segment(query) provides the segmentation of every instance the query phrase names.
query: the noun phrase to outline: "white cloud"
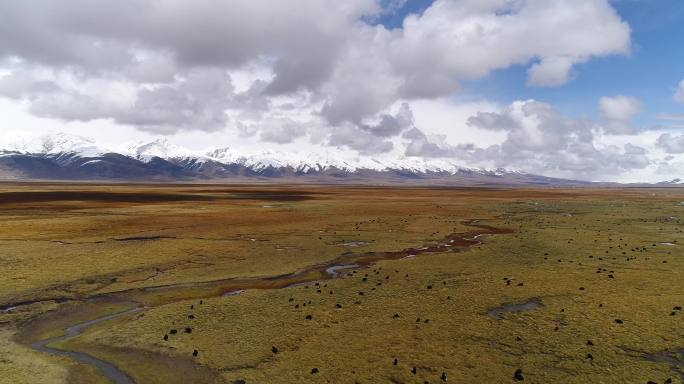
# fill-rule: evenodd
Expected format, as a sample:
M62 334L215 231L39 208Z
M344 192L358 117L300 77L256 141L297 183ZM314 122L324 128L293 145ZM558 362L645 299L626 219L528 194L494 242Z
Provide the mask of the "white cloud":
M608 132L618 134L630 134L636 132L631 122L634 117L641 111L642 107L641 102L635 98L622 95L618 95L613 97L602 97L599 102L600 111L605 120L605 124L604 129Z
M599 102L601 111L604 117L610 120L630 121L641 109L641 104L636 98L620 95L613 97L602 97Z
M648 166L650 162L645 148L628 143L619 146L612 144L600 147L596 142L596 133L592 122L584 119L570 118L562 115L550 105L532 100L515 102L499 113L479 113L469 120L470 125L484 129L506 132L507 136L504 142L481 151L470 149L464 154L474 160L478 160L484 157L493 160L500 167L515 167L528 172L587 180L601 179L606 174L619 173Z
M667 153L672 154L680 154L684 153L684 135L679 135L675 136L669 133L663 133L657 140L656 145Z
M678 122L684 122L684 115L680 114L658 114L656 117L657 119L665 121Z
M296 139L302 137L306 132L306 127L298 122L291 120L280 121L280 120L265 122L272 126L266 128L262 127L261 132L260 139L265 142L284 143L291 143Z
M196 145L225 143L258 147L262 145L298 150L329 146L343 148L357 154L457 159L484 166L511 166L531 172L586 178L641 167L646 155L633 145L597 146L592 122L564 117L550 105L533 101L517 102L503 108L489 101L456 102L460 83L516 65L527 67L529 87L561 86L582 73L577 66L595 58L630 52L630 29L607 0L437 0L422 13L406 16L401 28L391 29L364 22L403 7L405 0L294 0L287 2L265 0L193 1L122 0L118 1L0 1L0 14L5 15L0 38L0 96L24 105L37 124L26 123L26 130L56 122L83 135L90 121L97 136L106 128L108 137L146 137L152 134L175 135ZM638 100L623 95L600 100L606 133L633 133L631 120L641 108Z
M682 80L678 85L677 91L676 91L674 95L674 99L679 102L684 103L684 80Z
M560 57L556 58L547 58L538 63L534 64L528 71L528 80L527 84L531 86L544 87L559 86L565 84L570 80L572 68L574 64L572 59L564 57Z
M358 124L401 100L445 97L458 91L458 81L486 76L493 71L515 65L532 63L528 84L536 86L559 86L570 80L574 65L597 57L630 52L630 29L606 0L524 0L468 1L437 0L420 15L410 15L404 20L403 28L392 30L364 23L362 19L393 11L403 1L384 1L384 10L376 0L296 0L287 3L259 0L168 2L123 0L115 2L67 0L58 4L47 0L31 2L8 1L0 3L0 12L6 16L0 43L0 58L19 58L21 63L12 70L22 76L35 68L44 68L62 77L67 76L86 81L125 82L137 92L137 99L145 99L152 92L168 94L187 78L200 71L215 73L217 83L225 83L226 72L245 105L267 105L271 97L306 92L331 126L347 122ZM109 109L97 94L85 94L78 83L66 88L55 79L47 79L59 86L51 91L64 94L50 99L41 99L42 88L36 80L28 91L19 93L6 86L4 96L38 100L44 104L34 110L43 115L64 119L111 118ZM203 120L196 124L188 124L188 119L175 111L160 111L179 107L173 102L133 111L153 116L123 120L149 130L149 122L162 120L167 129L219 129L222 121L219 110L190 112ZM230 95L217 98L229 108L234 100ZM254 76L256 62L262 75ZM76 111L68 111L71 100ZM258 81L260 86L248 91Z
M487 146L500 143L505 139L505 133L488 130L478 129L467 124L469 118L480 112L498 112L502 109L498 104L482 100L473 102L459 101L447 98L425 99L415 100L410 103L415 119L415 125L429 134L443 136L447 142L453 145L475 143L481 146Z

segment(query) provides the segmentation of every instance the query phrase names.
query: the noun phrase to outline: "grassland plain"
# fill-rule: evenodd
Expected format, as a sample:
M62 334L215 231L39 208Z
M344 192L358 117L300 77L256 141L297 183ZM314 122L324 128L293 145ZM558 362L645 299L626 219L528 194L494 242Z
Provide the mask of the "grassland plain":
M0 187L0 281L0 382L106 383L92 367L30 349L32 343L58 335L74 324L140 305L142 311L89 327L83 334L55 343L54 347L86 353L114 364L138 383L361 383L516 382L514 376L533 383L683 383L684 367L684 262L683 241L684 192L677 189L458 189L291 186L7 184ZM325 267L349 263L361 265L340 271L340 278L330 279ZM510 233L482 235L478 223L509 229ZM222 295L244 289L241 294Z

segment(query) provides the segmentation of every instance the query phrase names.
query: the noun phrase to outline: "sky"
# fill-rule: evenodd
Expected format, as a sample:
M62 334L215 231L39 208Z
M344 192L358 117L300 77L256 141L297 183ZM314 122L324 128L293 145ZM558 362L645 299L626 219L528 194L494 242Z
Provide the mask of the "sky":
M117 0L5 0L0 3L0 149L17 140L36 140L60 132L86 137L112 149L163 138L176 145L198 152L227 147L241 153L273 151L301 155L327 153L370 159L393 159L455 164L476 168L502 168L550 176L597 181L654 182L684 177L684 2L677 0L229 0Z

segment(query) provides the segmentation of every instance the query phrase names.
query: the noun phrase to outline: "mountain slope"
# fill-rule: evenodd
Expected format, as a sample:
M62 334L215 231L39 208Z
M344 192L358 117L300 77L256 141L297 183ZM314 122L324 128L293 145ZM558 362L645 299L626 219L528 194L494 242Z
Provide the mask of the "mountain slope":
M499 169L491 170L467 168L446 160L426 160L407 157L397 159L392 158L352 156L345 152L308 153L302 154L265 151L258 153L243 153L227 148L216 149L202 153L196 153L173 145L164 139L132 145L121 151L109 150L86 138L58 134L32 142L24 140L12 143L0 149L0 179L102 180L125 180L136 181L213 180L286 179L290 181L316 182L391 183L433 183L461 185L494 184L571 185L587 184L582 182L552 178Z

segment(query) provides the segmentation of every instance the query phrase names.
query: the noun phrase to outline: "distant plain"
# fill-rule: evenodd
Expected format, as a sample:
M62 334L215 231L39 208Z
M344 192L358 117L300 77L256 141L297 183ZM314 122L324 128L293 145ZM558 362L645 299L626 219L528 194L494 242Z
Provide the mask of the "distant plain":
M79 352L114 365L135 383L480 383L487 382L578 383L684 383L684 251L684 190L676 188L441 188L257 185L187 185L6 183L0 189L0 383L106 383L108 378L93 366L35 350L32 345L58 336L75 324L135 308L140 310L86 327L82 334L48 344L52 348Z

